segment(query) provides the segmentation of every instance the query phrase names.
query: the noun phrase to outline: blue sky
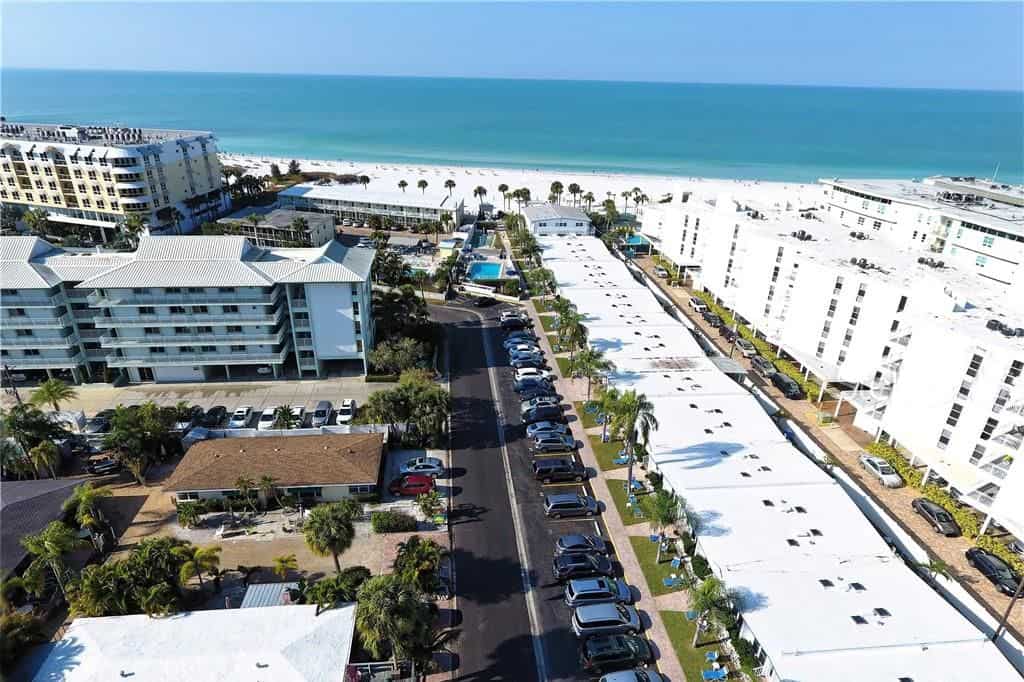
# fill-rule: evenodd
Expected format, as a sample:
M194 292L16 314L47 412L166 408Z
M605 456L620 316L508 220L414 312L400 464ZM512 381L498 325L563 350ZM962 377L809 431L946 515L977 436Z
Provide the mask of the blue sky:
M951 88L1024 90L1024 3L847 3L578 4L574 3L384 4L277 3L41 4L2 2L2 64L14 67L427 76L494 77Z

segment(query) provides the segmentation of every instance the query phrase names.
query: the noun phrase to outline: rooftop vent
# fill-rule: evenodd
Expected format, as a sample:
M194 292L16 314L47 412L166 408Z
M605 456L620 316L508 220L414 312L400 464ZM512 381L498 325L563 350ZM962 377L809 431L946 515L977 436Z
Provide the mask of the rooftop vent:
M802 241L806 241L813 240L813 236L808 232L804 230L800 230L791 232L791 236L797 239Z
M848 234L851 238L859 240L864 240L870 238L864 232L852 231Z

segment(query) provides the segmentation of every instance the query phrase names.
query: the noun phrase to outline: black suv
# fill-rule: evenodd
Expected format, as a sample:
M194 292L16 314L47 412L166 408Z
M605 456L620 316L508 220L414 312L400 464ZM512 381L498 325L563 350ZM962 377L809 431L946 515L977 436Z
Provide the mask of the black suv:
M719 327L719 332L720 336L727 341L733 341L737 337L737 333L730 327L722 325L724 326Z
M718 315L714 313L709 310L707 310L702 313L703 318L707 324L714 328L719 328L722 324L722 319Z
M780 372L777 372L771 376L771 381L775 387L779 389L787 399L797 400L803 398L804 394L798 383L788 376Z
M549 406L540 406L529 410L522 415L522 420L524 424L529 424L541 421L550 421L558 423L565 423L566 419L560 405L551 405Z
M568 458L552 458L534 461L532 465L535 479L539 480L546 484L554 482L572 481L581 482L587 478L587 471L584 466Z
M980 548L975 547L966 551L965 555L969 563L985 576L1001 592L1010 596L1014 595L1021 577L1015 574L1000 558Z
M591 674L599 674L610 671L614 671L643 666L653 662L652 650L646 639L633 635L608 635L588 638L581 646L581 664L584 670Z
M601 554L593 553L580 553L578 554L562 554L554 557L552 566L553 576L557 580L562 581L573 578L597 576L611 576L613 572L613 567L609 558Z

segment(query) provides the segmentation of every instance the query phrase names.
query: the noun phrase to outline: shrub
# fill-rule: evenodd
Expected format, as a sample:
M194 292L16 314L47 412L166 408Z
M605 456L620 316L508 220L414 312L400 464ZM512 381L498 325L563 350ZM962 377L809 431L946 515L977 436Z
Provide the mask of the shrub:
M369 383L381 382L385 382L389 383L398 381L399 377L398 375L373 374L367 374L365 377L365 381Z
M980 536L976 542L977 546L1000 558L1019 575L1024 574L1024 560L1018 555L1010 550L1002 543L988 536Z
M754 645L749 641L740 637L735 637L733 643L736 652L740 659L742 665L751 668L756 668L759 664L756 657L756 650Z
M387 511L380 511L371 513L371 522L372 530L377 533L411 532L417 530L417 520L412 516L403 512Z
M907 485L919 489L922 483L923 473L910 465L907 459L895 448L887 443L870 443L865 449L869 453L883 459L893 467Z
M662 490L663 484L663 475L658 472L650 471L646 476L652 487L656 492Z
M702 555L694 554L691 560L694 573L696 577L702 580L710 575L711 573L710 567L706 559Z

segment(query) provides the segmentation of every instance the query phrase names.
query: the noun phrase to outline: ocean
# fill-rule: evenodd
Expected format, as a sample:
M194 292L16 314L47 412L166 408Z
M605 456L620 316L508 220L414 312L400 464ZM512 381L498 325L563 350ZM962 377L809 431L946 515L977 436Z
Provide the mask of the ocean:
M920 177L936 174L991 176L998 166L998 178L1006 182L1024 183L1024 94L1016 92L527 80L31 70L2 70L2 114L14 121L95 123L214 131L224 151L270 156L422 164L447 164L813 182L818 177Z

